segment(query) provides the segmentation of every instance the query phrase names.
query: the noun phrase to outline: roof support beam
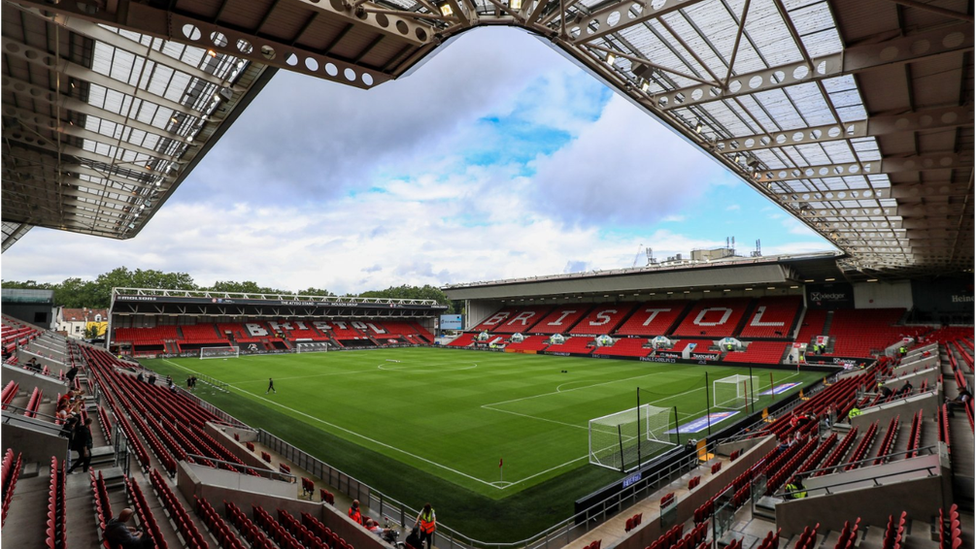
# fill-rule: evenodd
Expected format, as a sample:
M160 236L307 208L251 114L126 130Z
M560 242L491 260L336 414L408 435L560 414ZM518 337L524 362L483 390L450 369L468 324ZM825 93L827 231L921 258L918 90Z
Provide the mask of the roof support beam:
M916 200L946 197L965 196L969 192L968 184L943 181L929 181L924 183L912 184L895 184L888 188L839 190L835 191L799 191L791 193L774 193L770 196L783 203L813 203L845 200L884 199Z
M938 7L933 5L914 0L888 0L891 2L905 6L937 14L956 19L967 21L971 23L975 20L972 15L965 13Z
M788 86L865 71L873 68L908 63L944 54L972 50L974 41L973 25L962 23L934 30L875 43L849 47L845 51L811 60L811 64L801 61L733 77L724 89L717 86L697 85L654 94L651 98L661 110L669 110L713 101L722 100Z
M890 157L874 162L846 163L801 167L790 167L765 170L754 175L754 180L760 184L771 184L776 182L809 179L818 179L903 172L914 172L960 168L973 168L973 158L970 154L947 152L923 155L900 157Z
M53 54L49 54L45 51L21 44L11 39L2 38L2 47L5 54L18 56L28 62L51 71L55 71L70 77L124 93L123 89L132 89L137 93L132 96L142 101L146 101L185 115L196 117L200 117L203 113L187 106L152 93L129 83L106 76L87 68L64 59L56 59Z
M58 95L55 91L40 87L21 80L4 75L2 79L2 89L34 101L40 101L48 104L55 108L60 104L61 108L83 115L89 115L121 125L129 126L164 138L168 138L190 146L190 144L185 137L155 126L130 118L115 113L66 95Z
M641 2L630 0L624 0L611 5L582 18L578 24L566 24L570 31L568 39L571 43L578 44L595 40L630 27L651 21L676 10L689 7L704 0L674 0L667 2ZM630 19L630 13L637 13L634 17ZM659 3L660 7L655 8L655 4ZM611 19L616 21L611 25ZM574 29L579 32L574 33Z
M53 5L43 0L18 0L23 4L34 6L44 10L106 24L163 39L211 50L235 57L365 89L390 80L392 76L372 68L355 64L302 46L254 34L252 30L226 27L206 17L169 10L138 2L126 1L114 2L92 14L84 9L91 4L76 2L61 2ZM364 17L360 17L350 8L336 9L331 3L318 0L286 0L288 9L295 10L299 4L311 11L323 11L346 19L354 25L370 27L370 31L384 34L400 43L408 43L418 47L432 44L436 29L412 18L392 15L363 13ZM227 40L212 40L211 36L221 35Z
M716 151L729 154L790 146L797 146L873 136L952 127L967 127L973 125L973 104L963 106L932 108L902 114L873 116L866 120L786 130L779 132L741 136L716 141L713 146Z
M168 55L159 50L152 49L121 34L112 31L90 21L76 17L70 17L60 14L54 14L47 16L46 12L33 8L25 8L14 3L13 5L30 13L36 17L44 19L83 36L102 42L114 47L131 53L139 57L146 58L155 63L166 66L190 76L221 87L230 87L236 92L243 91L240 87L231 85L228 81L222 79L182 60Z
M158 177L165 177L162 173L146 167L145 161L123 160L120 154L125 153L124 149L116 149L116 157L106 155L62 143L59 148L57 143L50 142L46 139L33 136L28 137L22 129L13 128L3 131L3 139L24 145L36 147L56 153L60 151L61 155L67 155L82 159L114 165L115 167L132 166L127 169L143 171Z
M115 138L76 126L70 124L60 123L51 118L22 109L6 106L3 114L15 117L25 126L53 132L59 132L66 135L89 140L109 146L116 147L119 140ZM170 162L178 162L178 158L125 141L120 141L121 149L137 152Z

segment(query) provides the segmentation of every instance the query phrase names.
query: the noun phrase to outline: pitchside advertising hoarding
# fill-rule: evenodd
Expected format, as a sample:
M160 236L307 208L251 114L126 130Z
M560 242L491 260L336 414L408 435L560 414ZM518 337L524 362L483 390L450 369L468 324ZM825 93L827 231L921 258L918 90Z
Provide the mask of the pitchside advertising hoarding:
M462 315L440 315L440 329L445 330L463 330L463 319Z
M855 307L854 293L852 285L847 283L831 283L827 284L808 284L806 287L806 295L807 307L811 309L825 309L829 310L840 309L850 309Z

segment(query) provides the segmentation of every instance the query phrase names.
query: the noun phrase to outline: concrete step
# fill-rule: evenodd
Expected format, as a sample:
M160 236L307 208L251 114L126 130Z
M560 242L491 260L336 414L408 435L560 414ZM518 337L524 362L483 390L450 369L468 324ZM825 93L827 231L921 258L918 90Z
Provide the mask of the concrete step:
M46 516L50 485L50 463L40 467L39 473L32 478L19 478L13 494L0 540L0 545L7 547L35 548L43 545L43 535L38 536L45 531Z
M87 547L94 548L98 547L100 535L98 523L95 517L93 495L88 474L71 474L66 478L66 533L72 547Z
M91 452L92 454L91 462L92 466L104 466L115 463L115 452L113 446L98 446L92 448Z

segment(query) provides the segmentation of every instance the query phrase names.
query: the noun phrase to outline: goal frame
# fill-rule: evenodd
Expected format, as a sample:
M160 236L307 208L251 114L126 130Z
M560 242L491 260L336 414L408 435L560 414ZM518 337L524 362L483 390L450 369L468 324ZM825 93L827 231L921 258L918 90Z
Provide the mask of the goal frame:
M759 376L753 375L736 374L719 379L713 381L712 393L713 407L718 409L735 410L742 410L752 403L758 401L761 388ZM735 386L735 396L729 399L728 386ZM726 390L719 392L720 386Z
M662 449L675 446L668 433L671 423L672 409L645 404L589 420L588 425L588 457L591 464L617 471L626 472L638 468L645 457L650 457L659 453Z
M297 342L294 348L296 354L310 353L329 352L329 346L328 342Z
M215 359L240 358L240 350L239 346L221 346L219 347L200 347L200 360ZM205 356L207 351L212 351L216 353L211 356ZM224 354L217 354L222 350L226 350L228 352Z

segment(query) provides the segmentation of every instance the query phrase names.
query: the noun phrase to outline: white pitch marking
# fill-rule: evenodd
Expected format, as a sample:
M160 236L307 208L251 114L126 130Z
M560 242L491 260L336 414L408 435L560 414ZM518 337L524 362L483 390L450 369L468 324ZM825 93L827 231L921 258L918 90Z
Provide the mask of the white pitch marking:
M333 424L308 414L294 409L259 395L242 389L229 383L227 386L258 399L318 422L329 426L378 445L403 454L477 482L490 486L497 489L503 489L489 482L483 480L425 458L416 455L388 444L381 442L340 426ZM166 362L192 373L200 373L168 361L169 360L163 359Z

